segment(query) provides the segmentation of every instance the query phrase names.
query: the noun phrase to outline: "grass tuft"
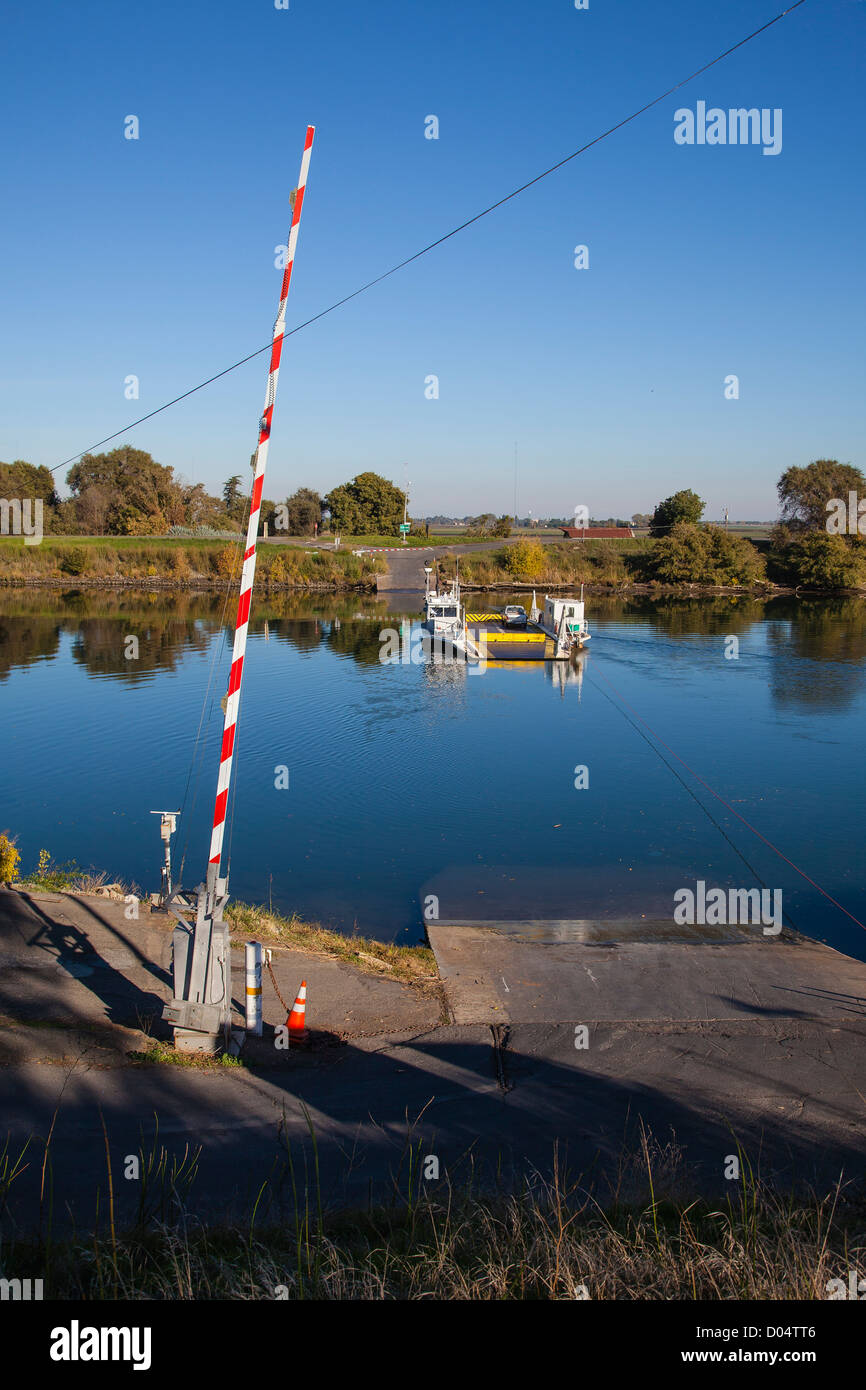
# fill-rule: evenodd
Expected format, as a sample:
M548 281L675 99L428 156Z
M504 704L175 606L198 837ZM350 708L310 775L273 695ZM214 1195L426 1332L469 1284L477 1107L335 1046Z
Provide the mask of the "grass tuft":
M314 923L306 923L296 916L286 917L264 908L235 902L228 905L225 915L232 929L233 945L254 938L350 964L366 973L385 974L390 978L421 987L438 984L439 978L433 951L423 946L407 946L379 942L363 936L348 936Z

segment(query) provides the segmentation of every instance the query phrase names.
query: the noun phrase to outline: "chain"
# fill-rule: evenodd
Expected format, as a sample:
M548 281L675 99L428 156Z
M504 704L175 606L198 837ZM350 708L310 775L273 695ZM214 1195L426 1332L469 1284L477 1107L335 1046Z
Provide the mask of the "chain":
M270 961L266 959L265 963L275 991L282 1006L288 1016L291 1012L291 1010L284 1000L277 983Z

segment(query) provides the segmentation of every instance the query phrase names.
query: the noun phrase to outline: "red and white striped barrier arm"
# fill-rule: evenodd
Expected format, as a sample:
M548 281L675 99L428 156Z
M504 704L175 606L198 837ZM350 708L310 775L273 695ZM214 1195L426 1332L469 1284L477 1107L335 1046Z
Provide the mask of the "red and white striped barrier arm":
M256 564L256 548L264 481L285 326L285 316L315 128L310 125L307 129L287 248L287 259L282 282L278 314L273 328L272 349L264 408L260 423L249 517L240 586L240 590L224 725L220 764L209 859L211 870L218 877L222 854L226 817L253 584Z

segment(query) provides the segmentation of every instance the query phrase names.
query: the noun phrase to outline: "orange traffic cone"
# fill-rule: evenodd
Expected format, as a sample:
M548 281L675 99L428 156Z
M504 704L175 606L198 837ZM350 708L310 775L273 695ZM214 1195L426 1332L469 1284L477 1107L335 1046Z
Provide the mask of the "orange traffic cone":
M302 981L300 989L286 1023L289 1034L289 1041L294 1040L298 1042L303 1041L305 1036L306 985L306 981Z

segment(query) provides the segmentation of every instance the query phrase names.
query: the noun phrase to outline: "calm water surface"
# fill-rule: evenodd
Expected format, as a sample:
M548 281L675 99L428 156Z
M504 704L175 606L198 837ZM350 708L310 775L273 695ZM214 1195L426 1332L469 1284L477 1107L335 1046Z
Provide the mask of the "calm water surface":
M355 596L347 599L275 598L254 607L241 712L230 882L232 895L350 930L399 941L420 940L423 900L436 894L441 918L671 916L674 891L702 877L709 885L782 888L787 920L803 932L866 959L866 934L750 831L676 760L677 754L741 815L860 920L866 920L862 874L866 605L862 600L588 600L593 641L577 670L560 663L491 667L481 676L461 667L380 664L380 631L401 621L380 599ZM173 850L190 888L203 878L206 863L232 636L214 596L22 592L0 591L0 707L4 737L1 827L17 835L26 870L35 865L39 850L158 889L161 847L154 809L184 807ZM139 637L139 660L124 658L127 635ZM576 766L588 767L589 788L575 789ZM289 769L289 790L274 787L279 766ZM739 639L739 658L724 659L729 636Z

